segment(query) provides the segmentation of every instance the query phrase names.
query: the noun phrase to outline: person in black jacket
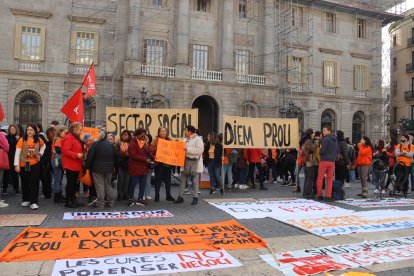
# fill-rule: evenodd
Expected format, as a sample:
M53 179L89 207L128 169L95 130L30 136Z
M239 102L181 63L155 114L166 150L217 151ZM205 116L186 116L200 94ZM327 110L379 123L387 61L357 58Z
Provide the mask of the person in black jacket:
M344 132L340 130L337 130L336 134L337 138L337 145L339 152L339 153L335 162L335 180L341 181L343 185L344 184L347 172L347 167L351 164L350 159L348 153L348 146L346 140L345 142Z
M221 158L223 151L222 145L218 142L218 138L216 137L215 133L209 133L209 139L206 144L204 151L204 165L207 166L210 179L210 188L211 186L210 194L214 194L217 189L221 189L221 180L220 171L216 168L221 168L222 160Z
M6 137L7 140L9 145L9 150L8 155L9 159L10 169L4 171L3 180L3 194L7 194L7 190L9 183L10 179L15 193L18 195L20 194L18 173L14 170L14 158L16 150L16 146L19 138L19 130L16 124L11 124L8 129L8 131Z
M121 134L121 140L116 144L115 149L116 155L117 157L118 173L117 192L118 190L117 201L124 200L128 199L127 193L129 180L128 167L129 158L128 149L131 138L130 132L128 130L124 130Z
M52 144L53 140L49 140L47 136L43 131L43 127L41 123L37 123L36 126L39 134L39 138L43 141L46 146L45 151L41 158L39 163L40 165L40 180L42 183L42 189L44 197L47 199L51 198L52 187L52 171L51 164L52 148ZM50 134L51 137L54 137L54 133ZM53 129L48 129L51 133Z
M87 158L86 163L86 168L91 171L95 189L96 189L97 199L95 206L100 209L104 209L106 203L108 207L112 208L114 205L114 201L112 193L112 188L111 181L112 175L114 171L115 161L115 151L113 143L107 140L107 132L101 131L98 136L98 140L93 143L89 149Z

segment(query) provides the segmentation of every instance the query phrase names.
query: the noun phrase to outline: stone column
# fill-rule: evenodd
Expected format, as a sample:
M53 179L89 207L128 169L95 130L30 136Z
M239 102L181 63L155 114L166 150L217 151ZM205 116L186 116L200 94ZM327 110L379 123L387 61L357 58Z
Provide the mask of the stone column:
M274 81L270 81L275 78L275 51L274 30L275 32L274 12L275 8L273 0L265 0L264 13L264 45L263 49L264 53L263 66L263 72L266 77L266 83L271 83Z
M129 0L129 18L128 35L128 39L126 53L126 60L138 60L140 51L142 48L142 44L140 20L140 11L141 1L137 0Z
M221 69L223 73L223 82L236 82L236 74L234 70L233 61L233 44L234 38L233 23L234 19L233 0L220 0L221 32Z
M191 78L191 72L190 67L193 66L189 64L189 49L190 27L190 0L179 0L181 1L176 1L178 10L176 14L177 18L176 29L176 45L175 49L176 53L176 78Z

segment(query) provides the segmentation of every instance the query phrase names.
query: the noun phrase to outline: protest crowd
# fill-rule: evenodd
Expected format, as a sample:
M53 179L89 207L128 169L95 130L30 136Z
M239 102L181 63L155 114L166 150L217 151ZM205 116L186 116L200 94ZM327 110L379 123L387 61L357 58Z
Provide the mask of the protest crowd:
M308 129L301 134L299 148L283 149L273 148L265 149L255 148L233 149L223 147L223 134L208 133L204 139L194 126L187 125L185 131L185 164L182 168L156 161L157 146L160 140L177 140L170 137L166 127L159 127L156 137L151 137L144 128L139 128L134 131L123 130L118 141L113 133L107 133L105 128L100 128L98 136L94 138L91 134L84 131L81 123L73 123L69 128L62 126L55 120L45 131L40 123L27 125L25 129L20 125L12 124L7 128L7 133L0 133L0 146L4 154L1 161L0 179L2 179L2 193L7 195L12 187L15 194L23 196L21 206L39 209L39 193L41 181L41 190L45 199L53 198L54 203L64 203L66 208L75 208L84 206L80 199L82 196L88 199L88 204L100 210L113 207L116 201L126 201L128 206L145 206L152 197L152 186L155 186L154 201L159 203L161 186L165 186L165 200L177 203L184 203L183 194L192 194L192 205L198 204L200 178L203 172L208 173L210 181L210 194L230 192L235 189L256 189L258 184L260 190L267 190L266 185L280 185L293 188L293 192L301 192L304 198L330 201L343 199L345 188L360 181L361 189L359 196L363 198L368 197L368 181L375 185L374 194L386 193L395 164L403 164L404 172L411 175L412 184L414 175L412 136L402 135L399 143L394 137L387 144L381 139L374 146L368 137L363 136L357 145L351 143L340 129L333 133L330 127L324 127L322 132ZM372 168L377 159L388 169L388 176L385 186L379 184L383 180L381 172ZM171 194L171 177L180 174L179 194L175 196ZM409 193L408 188L409 178L405 177L402 192ZM305 176L304 182L301 186L299 175L303 171ZM117 196L113 197L113 186L116 184ZM0 203L1 208L8 207L3 199ZM138 185L138 197L134 198L136 187ZM64 193L61 186L65 186Z

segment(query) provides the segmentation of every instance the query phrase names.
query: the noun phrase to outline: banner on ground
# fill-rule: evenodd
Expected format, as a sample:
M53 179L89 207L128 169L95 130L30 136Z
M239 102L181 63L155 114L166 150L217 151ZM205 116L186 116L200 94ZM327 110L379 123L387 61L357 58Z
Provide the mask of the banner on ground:
M157 149L155 159L155 161L174 166L178 166L180 167L184 166L185 160L185 149L186 143L184 142L167 140L165 139L158 139Z
M223 143L225 148L297 148L299 144L299 138L298 119L296 118L291 119L281 118L253 118L234 116L223 116L224 134L224 139Z
M384 198L382 199L346 199L341 201L337 201L337 202L362 208L388 207L403 207L414 206L414 199L406 198Z
M111 257L80 259L57 260L55 264L52 276L89 275L122 275L127 276L185 272L197 271L238 267L242 265L239 261L234 258L225 250L205 251L197 250L199 251L188 251L165 253L110 256Z
M185 138L185 129L187 125L192 125L197 128L198 124L198 109L143 109L120 107L106 107L106 125L107 131L115 134L119 138L122 131L126 129L134 132L138 128L143 128L154 137L157 136L158 128L161 126L165 126L168 130L170 137L175 138Z
M321 236L346 235L346 234L366 232L372 232L410 228L414 228L414 214L405 211L393 210L374 210L372 211L356 212L349 214L336 214L314 217L293 218L291 217L280 217L275 219L304 230L316 235Z
M149 226L127 226L68 228L27 228L8 244L0 254L0 262L33 261L78 258L90 258L126 254L187 251L196 250L243 249L266 247L266 242L235 220L205 224Z
M285 275L310 275L333 270L341 270L358 267L363 267L378 263L386 263L414 259L414 236L373 241L367 241L360 243L331 246L302 250L292 251L284 253L279 253L273 256L269 254L260 256L260 257L270 265L279 270ZM275 257L278 261L279 265L276 264Z
M63 219L66 220L94 220L117 219L127 219L148 218L153 218L174 217L169 211L165 210L156 210L152 211L138 210L136 211L127 211L105 212L65 212Z
M207 202L216 207L238 219L250 219L270 217L277 218L296 218L296 219L304 217L318 216L326 215L331 213L342 214L351 214L353 211L311 200L301 199L297 199L293 200L269 201L239 202Z

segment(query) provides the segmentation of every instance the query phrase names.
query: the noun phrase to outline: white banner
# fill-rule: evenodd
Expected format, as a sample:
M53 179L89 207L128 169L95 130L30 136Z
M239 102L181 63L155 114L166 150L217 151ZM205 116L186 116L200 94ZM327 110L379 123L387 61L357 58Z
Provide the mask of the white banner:
M406 198L384 198L382 199L346 199L342 201L337 201L337 202L362 208L388 207L403 207L414 206L414 199Z
M222 210L238 219L249 219L270 217L275 218L296 218L316 216L320 216L331 213L342 214L351 214L353 211L311 200L299 199L294 200L272 201L239 202L208 202L212 205Z
M333 214L316 217L311 217L295 218L289 217L283 218L279 217L275 219L299 228L319 236L325 236L342 235L354 233L368 232L372 232L410 228L414 228L414 214L406 211L392 210L374 210L372 211L356 212L348 214Z
M174 217L169 211L165 210L159 210L149 211L141 210L143 211L136 210L138 211L124 211L102 212L65 212L63 219L66 220L94 220L117 219L124 219L149 218L153 218Z
M371 265L377 263L385 263L405 260L414 259L414 235L413 236L398 238L374 241L367 241L360 243L331 246L302 250L292 251L285 253L278 253L274 256L269 254L260 256L263 260L286 275L310 275L333 270L340 270ZM276 264L275 257L278 261L279 265Z
M186 251L170 253L158 253L127 255L122 255L97 258L59 260L56 260L52 276L81 275L121 275L125 276L140 275L144 275L185 272L207 270L237 267L243 265L224 250L210 251L199 251Z

